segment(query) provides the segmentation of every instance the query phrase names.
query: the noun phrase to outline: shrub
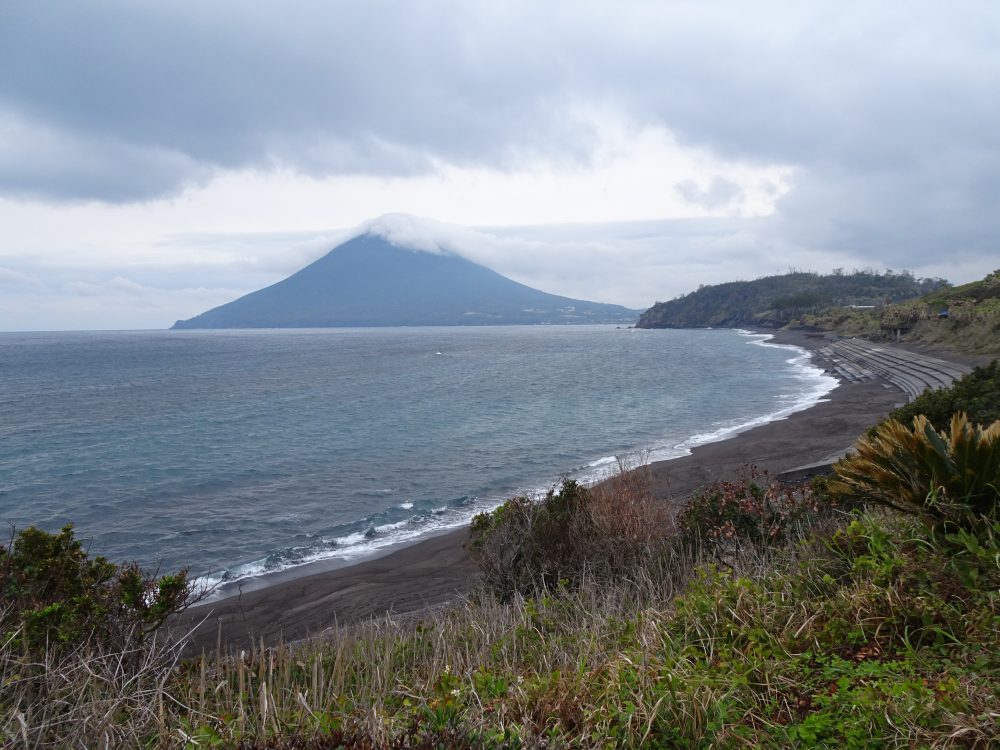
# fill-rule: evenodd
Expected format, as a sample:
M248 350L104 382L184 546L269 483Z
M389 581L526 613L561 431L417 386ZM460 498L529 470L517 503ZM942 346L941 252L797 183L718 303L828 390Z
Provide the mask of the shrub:
M856 454L834 464L834 476L828 486L835 496L861 499L919 516L933 529L945 532L979 527L985 519L995 517L1000 497L1000 420L985 428L971 424L964 412L952 416L949 432L939 433L924 415L914 416L912 429L893 419L880 425L873 436L860 440Z
M595 488L587 489L573 480L564 480L559 490L550 490L540 501L524 497L512 498L493 511L477 515L472 522L470 552L478 564L486 587L502 597L516 592L531 593L534 589L576 584L586 575L597 577L613 575L656 548L668 535L667 511L651 495L647 470L631 470L623 464L617 473Z
M171 615L184 607L191 591L186 572L155 578L145 573L134 563L116 565L101 557L89 558L69 525L55 535L30 527L19 533L7 547L0 547L0 598L5 604L1 633L5 641L14 637L18 630L28 652L37 657L45 653L75 647L86 642L120 650L136 648Z
M744 466L733 480L720 480L693 494L679 512L677 522L681 533L719 547L737 547L746 543L760 548L784 544L803 523L836 508L840 503L832 503L825 495L822 483L807 485L794 485L781 482L753 466Z

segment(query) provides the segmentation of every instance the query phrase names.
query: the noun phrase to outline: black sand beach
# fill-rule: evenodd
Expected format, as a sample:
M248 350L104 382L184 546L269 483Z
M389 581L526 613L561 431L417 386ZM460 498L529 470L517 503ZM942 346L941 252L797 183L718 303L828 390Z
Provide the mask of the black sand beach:
M193 641L194 648L214 648L220 632L224 642L239 644L253 638L294 640L318 633L338 623L348 623L388 613L409 613L423 608L442 605L463 595L474 581L475 569L463 547L469 531L461 529L411 545L382 557L339 569L304 575L225 599L189 609L177 626L189 628L198 622ZM726 440L697 447L690 455L651 465L654 492L666 502L678 503L692 491L716 479L730 476L742 466L750 463L774 473L817 461L851 445L868 426L906 399L900 391L877 382L842 383L823 402L780 421L768 423ZM779 333L774 342L793 344L812 349L822 343L798 333Z

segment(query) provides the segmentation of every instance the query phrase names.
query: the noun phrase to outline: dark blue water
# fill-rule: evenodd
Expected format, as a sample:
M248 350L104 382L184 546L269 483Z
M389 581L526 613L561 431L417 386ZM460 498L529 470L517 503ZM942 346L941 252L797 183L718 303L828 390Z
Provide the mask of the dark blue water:
M652 459L681 455L692 446L810 405L833 386L798 350L761 344L763 339L730 331L639 331L596 326L211 332L153 332L0 334L0 521L55 529L71 521L94 553L168 570L187 567L200 576L237 578L324 558L354 558L381 547L469 521L472 514L513 494L544 489L565 475L591 479L603 472L616 456L644 449Z

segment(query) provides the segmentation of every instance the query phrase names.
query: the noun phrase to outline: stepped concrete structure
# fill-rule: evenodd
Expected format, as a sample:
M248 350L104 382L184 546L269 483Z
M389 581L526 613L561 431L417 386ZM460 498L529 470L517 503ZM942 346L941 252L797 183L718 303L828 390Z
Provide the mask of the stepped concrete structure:
M970 371L969 367L884 344L880 344L861 339L841 339L832 342L817 351L817 356L828 363L827 372L849 383L880 380L885 388L897 388L905 398L899 406L911 401L926 390L947 387ZM778 476L784 481L799 482L829 471L831 465L851 452L851 446L818 461L783 472Z
M907 402L912 400L927 389L947 387L970 371L968 367L898 348L861 339L840 339L817 351L820 357L831 363L829 371L850 383L878 378L898 388L905 394Z

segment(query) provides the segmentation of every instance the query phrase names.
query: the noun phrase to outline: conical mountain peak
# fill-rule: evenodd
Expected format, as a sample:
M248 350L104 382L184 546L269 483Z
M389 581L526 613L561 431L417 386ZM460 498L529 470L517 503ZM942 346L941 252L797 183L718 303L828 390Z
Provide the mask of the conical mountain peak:
M589 302L545 293L514 281L457 254L439 225L402 214L389 214L366 224L359 234L286 279L173 326L179 329L216 328L302 328L323 327L588 323L633 323L639 314L618 305Z

